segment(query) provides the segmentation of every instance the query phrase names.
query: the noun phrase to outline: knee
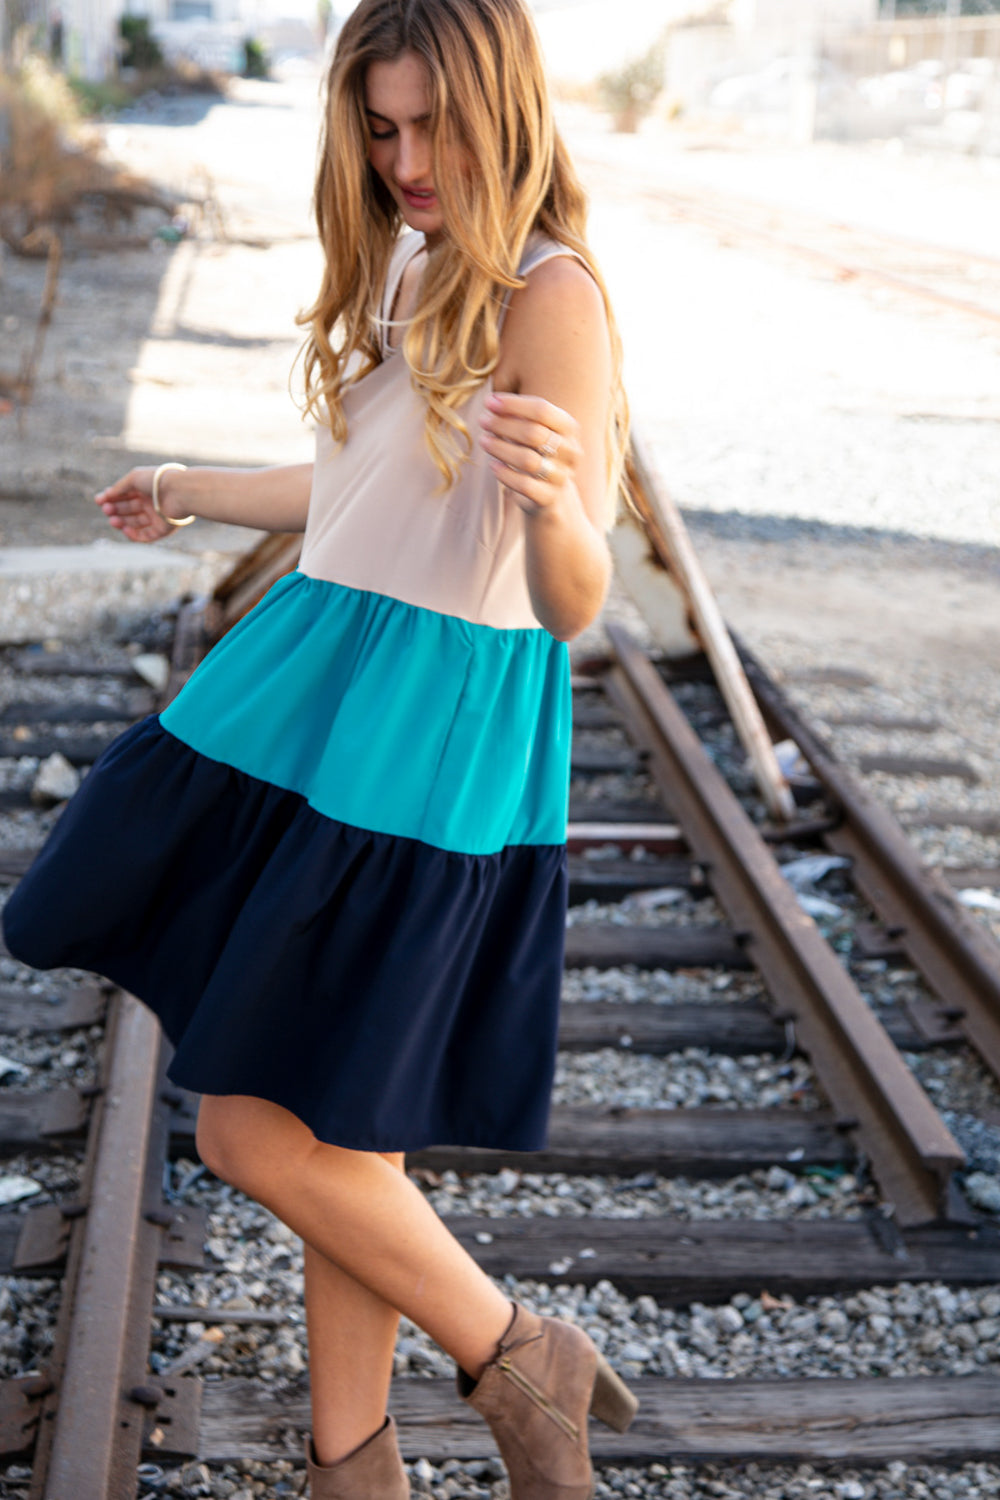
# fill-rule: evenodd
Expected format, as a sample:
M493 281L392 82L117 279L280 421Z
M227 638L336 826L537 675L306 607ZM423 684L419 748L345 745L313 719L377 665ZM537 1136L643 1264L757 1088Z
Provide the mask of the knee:
M226 1101L213 1096L202 1098L199 1105L195 1140L199 1158L210 1171L221 1180L235 1184L240 1154L237 1148L237 1133L231 1121L232 1111L226 1108Z
M241 1096L204 1096L200 1103L196 1131L196 1147L201 1160L213 1174L231 1185L257 1198L273 1172L279 1171L283 1155L287 1159L293 1148L293 1137L300 1132L311 1141L311 1131L286 1111L264 1101Z
M403 1153L360 1153L322 1144L299 1118L277 1105L252 1097L205 1095L200 1102L196 1131L198 1156L215 1176L262 1202L268 1200L275 1185L298 1182L320 1155L327 1181L335 1169L348 1180L364 1161L379 1157L400 1172L406 1171Z

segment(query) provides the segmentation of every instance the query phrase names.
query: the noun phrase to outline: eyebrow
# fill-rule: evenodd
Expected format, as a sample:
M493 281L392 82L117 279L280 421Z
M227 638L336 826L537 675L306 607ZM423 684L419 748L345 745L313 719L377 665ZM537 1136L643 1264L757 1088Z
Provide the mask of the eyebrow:
M375 119L381 120L389 124L395 125L397 123L392 118L384 115L366 106L365 111L368 116ZM414 118L410 123L419 124L429 122L432 117L430 112Z

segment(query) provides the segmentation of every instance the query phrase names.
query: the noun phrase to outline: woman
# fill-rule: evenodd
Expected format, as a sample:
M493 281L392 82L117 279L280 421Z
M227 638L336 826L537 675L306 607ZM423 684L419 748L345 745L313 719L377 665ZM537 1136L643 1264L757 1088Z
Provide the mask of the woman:
M619 350L606 294L584 239L584 199L552 123L537 40L522 0L363 0L342 30L332 64L315 203L326 268L309 326L305 365L310 410L320 418L315 465L245 472L163 465L134 471L97 497L112 525L133 541L154 541L195 516L305 534L300 564L215 648L167 710L128 731L100 759L7 908L10 950L39 966L73 963L105 973L155 1007L176 1050L170 1076L201 1094L198 1149L211 1169L267 1206L304 1239L313 1422L307 1454L313 1500L399 1500L409 1492L386 1406L400 1311L428 1332L457 1361L460 1394L489 1421L510 1472L514 1500L582 1500L591 1493L587 1410L624 1429L636 1403L581 1330L512 1305L456 1241L403 1171L403 1151L438 1142L533 1150L543 1144L554 1061L566 894L565 829L570 717L567 642L597 615L610 578L607 543L626 427Z

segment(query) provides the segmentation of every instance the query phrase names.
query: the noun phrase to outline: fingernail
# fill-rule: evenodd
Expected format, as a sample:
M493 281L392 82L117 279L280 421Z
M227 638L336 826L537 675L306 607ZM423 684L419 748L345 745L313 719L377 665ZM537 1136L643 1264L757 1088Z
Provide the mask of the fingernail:
M503 400L501 396L497 393L493 393L487 398L486 405L493 410L498 410L502 408Z

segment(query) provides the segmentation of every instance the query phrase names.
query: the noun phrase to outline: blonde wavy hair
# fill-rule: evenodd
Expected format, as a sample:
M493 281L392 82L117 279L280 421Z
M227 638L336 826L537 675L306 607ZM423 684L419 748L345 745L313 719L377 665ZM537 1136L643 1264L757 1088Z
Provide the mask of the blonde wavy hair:
M304 349L306 410L329 425L336 442L347 439L344 392L382 362L378 308L403 217L369 160L369 132L364 93L367 70L375 62L394 62L406 51L422 59L430 79L434 181L448 186L439 195L445 229L440 246L429 255L415 311L401 344L414 386L427 404L426 442L447 487L455 481L473 443L459 411L472 392L490 377L499 362L499 320L506 294L526 284L516 273L529 235L537 230L577 252L602 291L612 343L613 373L607 440L609 495L620 487L629 416L621 377L621 345L606 286L585 239L587 199L554 124L538 38L524 0L362 0L342 27L330 67L315 193L315 211L325 263L319 296L298 320L310 329ZM473 173L448 168L462 158L475 160Z

